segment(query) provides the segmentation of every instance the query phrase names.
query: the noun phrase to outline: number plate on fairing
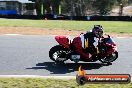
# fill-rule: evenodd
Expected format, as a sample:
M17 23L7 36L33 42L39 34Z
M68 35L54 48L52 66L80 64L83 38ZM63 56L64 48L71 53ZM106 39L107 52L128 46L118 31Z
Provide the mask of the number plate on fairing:
M73 60L78 59L80 59L80 55L72 55L71 57Z

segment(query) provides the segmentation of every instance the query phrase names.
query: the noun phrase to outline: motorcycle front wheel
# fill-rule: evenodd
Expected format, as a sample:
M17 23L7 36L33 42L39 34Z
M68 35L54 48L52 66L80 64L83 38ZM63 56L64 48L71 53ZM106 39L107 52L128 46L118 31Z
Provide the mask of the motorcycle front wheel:
M68 50L62 46L61 45L57 45L53 47L52 47L49 52L49 56L51 60L55 61L57 63L64 63L65 60L66 62L67 58L67 54Z
M118 58L118 52L116 51L114 52L110 55L103 58L100 58L99 61L101 61L103 63L110 63L114 61Z

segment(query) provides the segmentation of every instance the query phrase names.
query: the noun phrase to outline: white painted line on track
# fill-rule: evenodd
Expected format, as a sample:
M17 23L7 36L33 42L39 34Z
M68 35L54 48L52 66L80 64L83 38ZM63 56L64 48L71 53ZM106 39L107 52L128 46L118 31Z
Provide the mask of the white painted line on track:
M76 76L46 76L32 75L0 75L0 78L42 78L49 79L47 78L52 79L76 79Z
M50 79L66 79L64 80L76 79L76 76L47 76L33 75L0 75L0 78L37 78ZM131 79L132 81L132 78Z

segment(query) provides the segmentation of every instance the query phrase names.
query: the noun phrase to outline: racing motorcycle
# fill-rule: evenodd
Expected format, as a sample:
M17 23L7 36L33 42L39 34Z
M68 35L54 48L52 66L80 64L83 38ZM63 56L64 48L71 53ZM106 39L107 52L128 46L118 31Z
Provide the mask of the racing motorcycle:
M118 58L118 55L117 46L113 40L112 37L111 38L108 34L106 37L101 38L99 43L98 46L98 53L92 52L87 52L86 49L85 50L82 46L81 36L83 35L82 33L77 37L73 38L73 40L71 40L66 36L55 36L56 41L59 43L58 45L54 46L50 49L49 54L50 59L57 63L63 63L67 60L70 59L70 60L75 62L76 63L80 62L78 61L91 62L95 62L99 60L100 61L103 63L110 63L114 61ZM91 54L91 57L88 55Z

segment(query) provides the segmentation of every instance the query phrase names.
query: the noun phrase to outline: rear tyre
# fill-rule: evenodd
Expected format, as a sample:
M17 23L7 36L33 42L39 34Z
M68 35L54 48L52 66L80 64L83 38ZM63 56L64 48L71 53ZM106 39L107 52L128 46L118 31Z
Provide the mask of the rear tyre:
M118 52L116 51L114 52L110 55L106 57L99 59L99 61L101 61L103 63L108 63L108 64L114 61L118 58Z
M64 60L65 62L68 58L67 59L67 54L68 50L62 46L61 45L57 45L53 47L52 47L49 52L49 56L51 60L55 61L57 63L64 63Z

